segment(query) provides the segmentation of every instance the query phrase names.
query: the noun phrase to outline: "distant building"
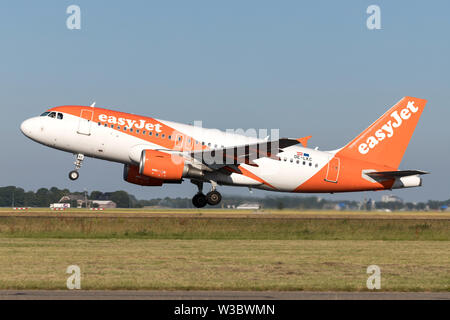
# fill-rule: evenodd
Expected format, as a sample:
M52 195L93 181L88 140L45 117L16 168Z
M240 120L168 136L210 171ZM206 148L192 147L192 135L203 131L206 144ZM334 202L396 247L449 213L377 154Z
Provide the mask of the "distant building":
M70 203L52 203L51 205L50 203L50 208L54 209L55 208L62 208L60 209L64 208L65 209L70 208Z
M71 194L64 196L57 202L61 203L66 202L72 203L70 202L76 202L76 207L78 208L82 208L82 206L85 202L85 197L84 195L74 194ZM87 206L89 206L91 202L89 199L88 202Z
M381 198L381 202L386 203L403 203L403 199L400 198L400 197L393 195L383 195Z
M97 204L98 206L98 208L102 208L107 209L116 208L117 206L118 205L114 202L110 200L93 200L92 203L93 205Z
M334 210L337 210L342 211L347 209L347 205L345 203L341 202L337 204L336 204L334 208Z
M261 209L261 205L258 203L244 203L236 207L236 209L243 210L257 210Z

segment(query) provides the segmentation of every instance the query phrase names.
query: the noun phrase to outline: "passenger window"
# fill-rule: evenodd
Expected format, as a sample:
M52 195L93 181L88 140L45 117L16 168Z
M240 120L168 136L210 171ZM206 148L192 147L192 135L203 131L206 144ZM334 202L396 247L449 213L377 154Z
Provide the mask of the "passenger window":
M171 136L169 134L168 139L171 140Z
M159 135L159 133L156 133L155 136L158 137Z
M162 133L161 138L164 138L165 136L165 134L163 134Z
M104 124L104 127L108 127L108 125L106 124Z
M110 127L114 129L114 125L112 124Z
M290 162L293 163L293 159L290 159Z
M98 122L98 126L101 126L101 124L102 123Z
M145 136L146 132L145 130L141 132L143 133L141 134L144 134Z
M120 130L120 126L117 126L117 129Z
M136 129L136 133L139 133L140 132L139 129Z
M318 168L318 164L316 162L315 167L316 168Z
M296 160L296 163L299 164L299 160Z
M63 114L62 113L58 113L57 116L58 119L62 120L63 118Z
M307 162L303 161L303 165L307 164L305 163Z
M123 130L126 131L127 131L127 127L123 127Z
M310 168L312 165L311 161L309 164Z
M149 135L152 136L152 132L150 130Z

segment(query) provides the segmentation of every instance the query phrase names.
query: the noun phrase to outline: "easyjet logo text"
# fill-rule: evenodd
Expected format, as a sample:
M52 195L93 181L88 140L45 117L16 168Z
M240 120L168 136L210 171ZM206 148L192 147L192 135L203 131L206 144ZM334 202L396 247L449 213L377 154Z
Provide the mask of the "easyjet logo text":
M150 123L145 120L132 120L120 117L121 118L118 118L114 116L109 116L105 114L102 114L98 116L100 122L106 122L112 124L116 124L120 126L124 126L130 128L140 129L144 129L148 131L152 131L161 132L161 128L162 126L160 124L156 124Z
M376 131L374 135L368 137L365 143L361 143L358 148L358 151L362 154L367 154L370 150L374 148L382 141L387 138L393 137L396 129L403 125L404 120L408 120L412 114L418 112L419 108L414 106L414 101L409 101L406 108L399 111L397 110L391 113L392 119L386 122L381 128Z

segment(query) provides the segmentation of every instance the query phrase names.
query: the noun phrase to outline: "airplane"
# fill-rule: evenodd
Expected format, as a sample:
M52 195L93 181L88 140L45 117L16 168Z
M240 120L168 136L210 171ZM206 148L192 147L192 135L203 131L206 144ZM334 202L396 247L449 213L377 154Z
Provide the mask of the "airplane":
M217 190L218 185L238 186L280 192L305 193L327 193L387 190L422 186L422 180L420 176L429 172L417 170L397 170L427 101L412 97L404 97L364 131L343 147L329 151L308 148L307 144L311 136L296 139L286 138L269 140L174 122L95 107L95 103L90 106L69 105L53 107L40 115L26 120L20 126L22 133L29 138L49 147L72 153L76 156L75 169L69 173L70 180L77 180L85 157L92 157L124 164L123 177L126 182L143 186L160 186L164 184L181 183L187 178L199 189L192 199L193 205L198 208L217 205L221 202L222 196ZM205 195L203 191L203 183L211 183L211 190Z

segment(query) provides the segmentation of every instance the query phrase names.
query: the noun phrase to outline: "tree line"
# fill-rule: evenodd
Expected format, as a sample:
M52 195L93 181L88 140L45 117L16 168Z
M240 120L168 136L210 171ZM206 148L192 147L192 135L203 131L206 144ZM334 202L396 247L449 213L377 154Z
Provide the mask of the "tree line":
M282 209L351 209L368 210L379 209L402 210L437 210L450 205L450 199L443 201L430 200L426 202L420 202L416 203L408 202L403 203L399 202L381 202L363 201L359 202L346 200L342 201L336 200L329 200L313 196L276 196L278 197L271 196L256 198L254 197L236 196L226 195L222 201L221 206L226 208L229 207L235 207L244 203L259 203L263 208ZM13 186L0 187L0 207L49 207L51 203L57 203L63 196L72 195L85 196L84 192L72 192L68 189L60 189L53 187L49 189L45 188L41 188L36 191L26 191L21 188ZM122 190L112 192L92 191L86 195L87 200L110 200L115 202L118 208L164 207L173 208L193 208L191 198L159 198L147 200L139 200L134 196ZM75 201L71 206L77 206Z

